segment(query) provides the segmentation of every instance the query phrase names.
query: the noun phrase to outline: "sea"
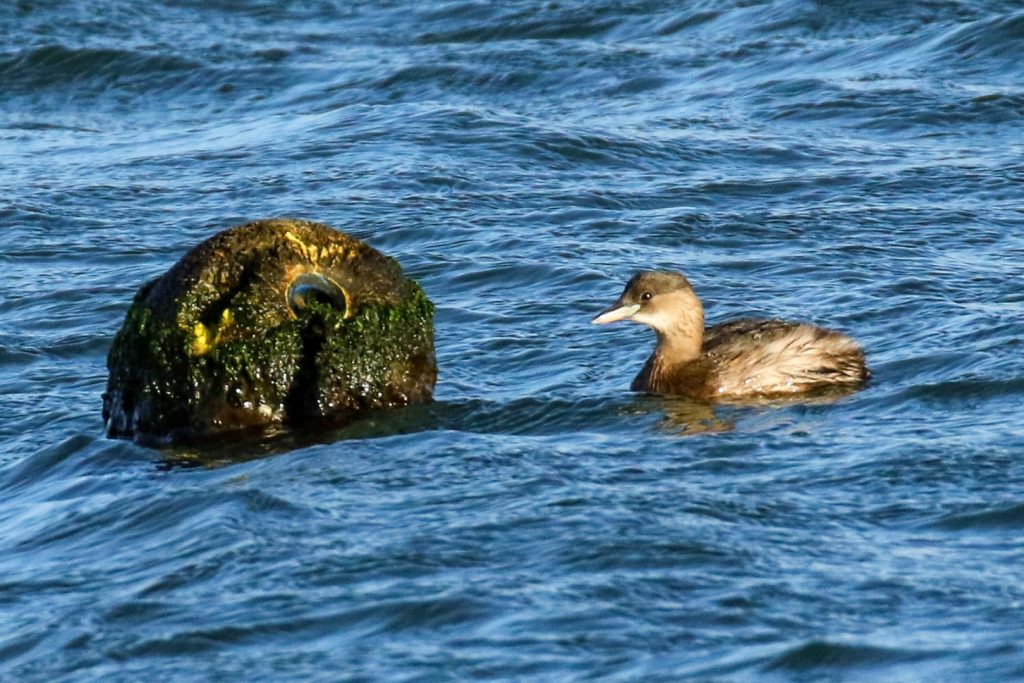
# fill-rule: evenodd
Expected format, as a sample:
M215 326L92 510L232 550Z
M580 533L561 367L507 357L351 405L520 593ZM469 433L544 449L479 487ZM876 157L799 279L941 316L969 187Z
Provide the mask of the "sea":
M0 681L1022 681L1024 676L1024 7L1019 0L378 0L2 0L0 17ZM152 448L106 437L101 412L108 351L136 290L220 229L281 215L328 223L396 258L434 302L439 379L433 404L363 415L356 422L185 447ZM589 324L642 268L684 271L703 300L711 323L747 316L802 320L845 331L863 344L873 377L863 390L834 400L707 407L628 391L655 340L644 326Z

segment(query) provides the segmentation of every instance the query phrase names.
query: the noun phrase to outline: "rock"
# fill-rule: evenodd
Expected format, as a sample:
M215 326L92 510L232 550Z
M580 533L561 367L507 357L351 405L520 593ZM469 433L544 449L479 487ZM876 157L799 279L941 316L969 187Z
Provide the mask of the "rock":
M275 218L223 231L192 249L164 275L144 285L136 295L108 356L109 375L103 410L109 436L168 442L249 427L260 427L354 414L365 409L393 407L430 400L436 380L431 303L417 284L406 278L397 262L360 241L319 223Z

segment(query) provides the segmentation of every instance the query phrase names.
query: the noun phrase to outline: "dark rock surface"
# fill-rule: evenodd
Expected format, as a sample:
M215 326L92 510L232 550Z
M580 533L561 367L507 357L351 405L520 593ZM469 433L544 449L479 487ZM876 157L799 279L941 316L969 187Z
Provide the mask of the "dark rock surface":
M108 356L109 379L104 399L104 416L110 436L171 441L241 428L265 426L353 414L363 409L392 407L430 400L436 379L432 320L433 306L418 285L404 276L398 263L360 241L319 223L286 219L258 221L221 232L192 249L164 275L144 285L137 294Z

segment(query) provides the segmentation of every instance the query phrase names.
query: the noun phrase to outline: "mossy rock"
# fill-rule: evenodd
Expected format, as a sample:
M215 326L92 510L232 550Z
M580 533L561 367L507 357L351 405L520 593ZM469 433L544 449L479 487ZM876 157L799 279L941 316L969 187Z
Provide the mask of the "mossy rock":
M221 232L192 249L164 275L144 285L136 295L108 356L109 376L103 411L109 436L170 441L241 429L355 414L365 409L395 407L430 400L436 379L431 303L417 284L404 276L398 263L364 243L324 225L305 221L279 219L259 221Z

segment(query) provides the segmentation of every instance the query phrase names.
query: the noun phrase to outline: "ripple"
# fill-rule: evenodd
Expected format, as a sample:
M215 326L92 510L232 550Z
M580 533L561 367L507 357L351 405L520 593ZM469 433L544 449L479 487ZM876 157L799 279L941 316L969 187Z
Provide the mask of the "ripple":
M992 507L973 512L951 514L943 517L934 523L936 527L952 531L957 531L977 529L1019 529L1024 526L1024 503L1017 503Z
M940 403L960 404L972 401L987 401L1024 394L1024 377L1003 379L971 379L953 380L911 387L902 392L902 396L915 400L934 401Z
M162 83L156 78L170 73L184 77L201 68L201 64L170 54L151 53L109 48L72 48L56 44L27 50L0 60L0 81L14 92L23 92L36 89L61 87L82 81L104 81L109 85L124 83L126 78L138 77L136 81L144 89L156 88Z
M983 65L969 60L997 59L1018 62L1024 58L1024 11L1019 11L997 14L972 22L949 32L938 41L941 48L955 54L975 69Z
M695 567L713 566L728 567L740 559L735 554L701 543L658 541L652 540L647 543L612 541L590 541L573 556L566 558L567 564L577 570L594 572L598 574L615 571L634 570L652 571L662 568L690 566Z
M547 11L521 10L490 17L473 25L472 18L469 26L422 34L418 40L423 43L457 43L520 40L581 40L596 37L607 32L619 23L620 19L607 8L595 3L596 6L581 7L575 6L560 12L557 5L550 6Z
M0 481L0 488L9 491L20 487L29 486L48 476L52 471L59 468L67 461L83 451L96 441L96 437L79 434L67 438L61 442L53 446L43 448L31 456L24 458L13 467L3 471L3 477Z
M234 646L259 646L268 642L282 642L309 643L319 638L337 634L340 629L360 631L364 636L420 630L436 631L479 620L490 613L490 605L468 598L425 597L417 599L397 600L371 603L355 608L329 612L313 617L258 621L254 623L234 624L182 630L168 635L142 641L124 650L110 653L117 658L148 656L177 656L222 650Z
M763 668L769 671L783 670L797 672L819 671L823 669L840 671L880 667L889 665L913 662L946 656L946 652L888 648L868 645L848 644L817 640L813 640L793 647L775 658Z

